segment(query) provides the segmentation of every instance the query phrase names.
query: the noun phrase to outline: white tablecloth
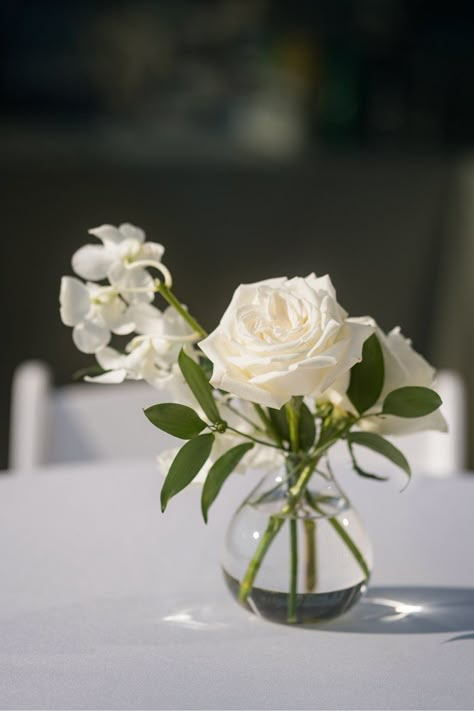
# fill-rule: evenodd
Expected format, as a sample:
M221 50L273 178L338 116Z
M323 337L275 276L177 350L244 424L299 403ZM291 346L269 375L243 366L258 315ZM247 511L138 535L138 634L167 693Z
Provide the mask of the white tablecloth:
M369 593L361 603L344 617L312 629L292 628L261 621L236 605L225 588L217 561L227 519L255 478L252 473L230 480L212 510L208 527L200 519L199 490L193 487L171 502L165 515L160 514L159 495L162 480L151 459L110 464L93 464L51 468L28 474L22 472L0 477L0 707L11 709L162 709L473 709L474 579L474 476L445 481L418 479L401 495L398 485L362 481L348 471L341 479L367 523L375 544L376 565Z

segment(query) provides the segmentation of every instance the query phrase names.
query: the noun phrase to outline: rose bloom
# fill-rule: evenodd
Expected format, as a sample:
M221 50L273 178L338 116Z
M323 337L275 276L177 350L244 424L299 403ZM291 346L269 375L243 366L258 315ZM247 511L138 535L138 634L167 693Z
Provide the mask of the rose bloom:
M199 346L214 366L211 384L245 400L273 408L280 408L294 396L319 396L361 359L363 343L374 331L374 321L367 317L349 319L345 310L337 303L336 293L329 276L317 277L311 273L307 278L276 278L238 287L219 325Z
M376 413L381 411L384 399L393 390L407 386L418 386L432 388L435 376L435 371L429 363L418 353L412 348L411 341L402 335L398 326L386 335L377 325L376 334L381 346L384 360L385 379L381 395L375 404L366 414ZM364 418L358 425L361 429L385 435L402 435L427 430L447 431L447 424L441 412L437 410L427 416L416 418L404 418L391 415ZM346 394L349 383L349 373L336 382L326 395L329 400L349 412L356 413Z

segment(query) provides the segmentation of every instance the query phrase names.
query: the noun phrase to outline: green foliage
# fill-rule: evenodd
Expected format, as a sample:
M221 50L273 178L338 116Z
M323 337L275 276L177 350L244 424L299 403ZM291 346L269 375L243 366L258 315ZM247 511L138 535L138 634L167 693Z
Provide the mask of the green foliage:
M199 363L202 370L203 370L204 374L209 382L211 378L213 373L213 364L211 360L205 356L200 355L199 359Z
M302 402L299 412L299 445L301 450L308 451L314 443L316 435L316 429L314 416L310 411L306 405Z
M212 388L201 367L181 350L178 360L179 367L187 383L206 415L213 424L221 421L221 420L214 398Z
M317 416L321 419L319 437L317 443L317 449L324 447L331 446L347 432L356 420L354 416L348 414L329 403L323 403L325 405L317 404Z
M160 403L147 408L144 411L145 415L153 425L165 432L181 439L190 439L198 435L207 425L195 412L192 408L183 405L170 403Z
M214 440L214 435L210 433L197 436L190 440L180 449L172 463L162 488L161 493L161 507L163 513L170 499L182 490L193 480L209 457Z
M378 481L387 481L388 477L377 475L367 471L360 466L355 456L352 445L349 444L349 450L352 462L352 466L354 470L359 476L370 479Z
M237 466L243 457L255 445L251 442L242 444L236 446L226 452L212 465L205 482L202 493L201 504L203 517L206 523L208 519L208 512L210 507L219 493L222 486L228 477Z
M353 445L358 445L366 447L390 460L394 464L400 468L410 477L411 473L409 464L402 452L390 442L379 435L375 433L365 432L352 432L347 435L347 440L351 449ZM381 477L362 471L353 458L354 464L357 472L363 476L368 476L371 478L381 479Z
M442 400L436 392L426 387L412 386L408 386L394 390L387 395L383 404L383 413L397 416L405 418L415 418L425 416L431 413L440 407Z
M316 434L315 417L303 402L298 403L298 434L299 448L307 452L314 443ZM290 443L290 433L286 407L284 405L280 410L268 408L268 413L271 423L279 438L283 442Z
M362 361L351 368L350 383L347 391L347 395L357 411L361 414L365 412L375 404L380 396L383 387L384 379L384 363L382 351L379 341L374 333L364 342L362 353Z
M288 423L285 409L285 405L280 409L268 408L268 413L271 422L280 439L285 442L289 442L290 438Z

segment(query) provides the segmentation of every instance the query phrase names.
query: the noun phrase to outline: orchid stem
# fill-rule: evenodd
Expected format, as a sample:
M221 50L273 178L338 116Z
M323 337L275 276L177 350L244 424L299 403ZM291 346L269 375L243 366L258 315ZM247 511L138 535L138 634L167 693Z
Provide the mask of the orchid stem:
M160 282L157 287L157 290L169 305L173 307L196 333L201 338L205 338L208 334L204 329L191 315L166 285Z

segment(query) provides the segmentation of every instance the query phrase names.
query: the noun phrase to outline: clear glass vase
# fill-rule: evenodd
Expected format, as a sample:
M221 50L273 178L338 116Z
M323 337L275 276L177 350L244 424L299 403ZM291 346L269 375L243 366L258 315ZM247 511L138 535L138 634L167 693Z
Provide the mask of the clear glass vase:
M364 591L372 569L372 546L367 532L358 515L332 475L315 472L295 507L287 507L291 496L288 475L283 467L280 472L267 475L244 501L232 518L226 533L222 562L222 566L226 582L234 598L256 615L280 623L313 623L340 615L354 605Z

